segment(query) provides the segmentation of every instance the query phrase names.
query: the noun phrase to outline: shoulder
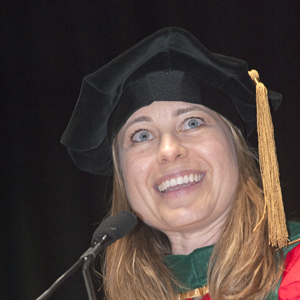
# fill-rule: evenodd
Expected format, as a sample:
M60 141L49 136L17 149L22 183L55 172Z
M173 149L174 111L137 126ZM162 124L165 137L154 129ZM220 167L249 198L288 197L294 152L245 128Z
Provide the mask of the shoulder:
M285 255L285 267L283 272L282 279L279 290L278 295L278 300L293 300L300 299L300 223L292 222L288 224L290 235L290 244L283 250Z

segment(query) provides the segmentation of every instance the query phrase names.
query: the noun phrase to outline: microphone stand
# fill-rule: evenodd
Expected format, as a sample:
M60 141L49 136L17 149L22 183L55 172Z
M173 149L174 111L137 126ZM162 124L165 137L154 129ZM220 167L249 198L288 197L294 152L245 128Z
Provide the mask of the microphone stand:
M137 218L131 213L127 211L121 211L115 215L110 217L103 221L94 233L92 243L93 246L88 249L71 268L55 281L53 285L40 296L35 300L41 300L48 299L58 287L78 269L82 264L83 266L82 270L87 291L89 300L96 300L96 296L93 285L89 270L89 268L92 262L101 249L107 247L130 232L137 224Z
M35 300L41 300L48 299L66 279L68 279L82 264L83 266L82 270L89 299L90 300L96 300L96 296L94 290L91 278L89 271L89 267L92 262L101 249L106 246L106 244L110 242L112 238L105 234L102 238L100 242L95 244L94 247L90 247L79 259L76 263L61 276L50 286L51 287Z
M84 278L85 283L89 300L95 300L97 299L95 293L89 269L90 265L93 261L95 259L91 256L88 256L83 266L82 271Z
M104 235L101 241L94 246L93 248L89 248L81 257L82 259L83 257L85 261L82 270L85 283L89 299L90 300L97 300L92 281L90 273L89 268L91 264L103 246L103 242L105 244L111 240L111 238L110 237L107 241L108 236Z

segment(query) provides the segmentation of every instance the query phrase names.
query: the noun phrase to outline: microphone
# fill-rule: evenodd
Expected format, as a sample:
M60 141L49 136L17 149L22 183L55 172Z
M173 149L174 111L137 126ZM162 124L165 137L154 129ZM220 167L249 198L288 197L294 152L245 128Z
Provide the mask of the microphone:
M123 237L131 231L135 227L137 223L137 219L134 214L127 211L120 211L119 213L104 220L96 230L93 235L91 243L92 247L91 247L81 256L85 261L82 270L89 300L96 300L96 296L93 285L89 269L90 266L97 254L102 248L106 248L117 240Z
M106 248L117 240L120 239L129 233L137 224L137 220L136 216L132 213L128 211L119 211L116 215L109 217L102 222L96 230L93 235L91 243L91 247L80 257L85 258L91 254L94 258L102 248Z
M94 291L91 278L89 272L89 266L100 250L107 247L130 232L137 224L137 219L134 214L127 211L121 211L113 216L109 217L102 222L96 230L93 235L91 243L92 247L89 248L79 259L74 265L55 281L53 285L40 296L36 300L48 299L59 286L70 276L82 265L84 264L83 269L83 274L89 298L91 300L97 299Z
M95 246L95 244L99 243L102 238L106 235L111 238L110 242L106 246L106 247L128 234L137 224L137 219L134 214L127 211L121 211L115 215L104 220L96 230L93 235L93 238L91 242L91 247Z

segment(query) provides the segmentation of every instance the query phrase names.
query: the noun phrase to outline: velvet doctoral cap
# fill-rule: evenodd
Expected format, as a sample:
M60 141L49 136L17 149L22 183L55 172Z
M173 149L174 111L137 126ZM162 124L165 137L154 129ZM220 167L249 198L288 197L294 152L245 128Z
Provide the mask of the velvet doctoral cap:
M255 85L248 74L248 66L245 61L209 52L191 33L179 28L164 28L146 38L95 72L85 77L83 81L79 98L70 121L62 137L61 141L67 148L74 162L80 169L97 174L108 175L112 173L112 164L111 147L113 139L132 113L142 107L150 104L154 101L180 101L201 104L219 113L240 129L246 138L256 128L256 114ZM268 90L270 107L274 110L278 109L282 99L280 94Z

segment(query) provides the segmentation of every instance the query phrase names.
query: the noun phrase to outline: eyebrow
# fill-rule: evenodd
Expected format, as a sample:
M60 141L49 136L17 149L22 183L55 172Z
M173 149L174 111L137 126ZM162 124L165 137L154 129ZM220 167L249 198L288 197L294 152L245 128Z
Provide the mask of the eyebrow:
M152 118L146 116L142 116L140 117L139 117L131 121L126 125L126 129L132 125L132 124L142 122L153 122Z
M197 106L191 106L191 107L179 109L172 113L172 117L174 118L186 113L193 111L202 111L204 110Z

